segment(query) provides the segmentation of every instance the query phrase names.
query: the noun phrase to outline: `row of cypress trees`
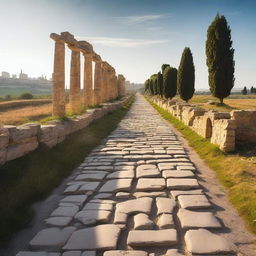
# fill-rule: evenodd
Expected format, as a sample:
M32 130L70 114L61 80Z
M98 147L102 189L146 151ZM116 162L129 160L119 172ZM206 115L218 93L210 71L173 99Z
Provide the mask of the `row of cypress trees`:
M208 81L211 92L213 96L218 98L223 105L223 99L229 96L234 85L234 69L235 63L233 59L234 57L234 49L232 48L231 31L226 19L223 15L217 14L215 18L208 28L207 33L206 48L206 62L208 69ZM166 64L162 65L162 73L160 72L151 76L145 83L145 88L150 94L163 96L167 98L171 98L175 96L177 91L183 100L187 101L194 95L194 85L195 77L193 59L190 49L186 47L183 52L178 71Z
M165 98L170 99L174 97L178 92L181 98L187 102L191 99L194 93L195 71L193 62L193 58L190 48L186 47L183 52L178 70L174 67L172 67L168 64L163 64L161 68L162 72L159 72L156 74L151 75L151 77L145 81L145 90L149 93L153 95L158 95Z

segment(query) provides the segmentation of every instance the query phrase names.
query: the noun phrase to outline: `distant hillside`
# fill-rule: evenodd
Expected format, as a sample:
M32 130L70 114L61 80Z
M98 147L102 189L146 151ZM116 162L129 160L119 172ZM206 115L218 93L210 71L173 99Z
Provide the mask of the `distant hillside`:
M20 93L28 92L34 94L51 94L51 92L52 82L48 80L32 79L22 79L8 78L4 78L0 77L0 97L5 97L3 96L9 95L16 96L22 94Z

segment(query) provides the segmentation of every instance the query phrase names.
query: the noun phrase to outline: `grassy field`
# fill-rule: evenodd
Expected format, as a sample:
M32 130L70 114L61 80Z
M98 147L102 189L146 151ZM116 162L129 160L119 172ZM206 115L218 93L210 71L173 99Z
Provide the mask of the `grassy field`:
M175 118L165 110L159 107L148 99L158 112L176 128L181 132L188 141L190 145L211 168L216 171L218 178L223 185L228 188L229 196L231 202L237 209L239 213L244 219L249 229L256 235L256 160L256 149L255 145L248 145L245 147L238 148L236 152L232 154L228 154L223 152L216 146L210 143L209 140L203 138L179 120Z
M232 95L225 99L224 100L224 105L221 106L218 99L210 95L194 95L192 99L188 103L199 105L198 106L207 110L214 109L215 109L222 112L229 112L234 109L242 110L243 109L252 109L256 110L256 95ZM208 101L212 101L213 104L209 104ZM181 100L177 97L174 98L179 100Z
M0 203L3 207L0 207L0 246L4 245L16 231L28 225L33 217L33 212L31 206L34 202L44 199L54 188L58 186L65 177L69 176L72 171L80 164L93 148L100 144L102 140L116 128L119 122L127 112L133 100L132 98L126 105L119 109L94 122L86 128L67 137L65 141L49 150L38 149L37 151L18 159L11 161L0 168L1 177L0 182Z

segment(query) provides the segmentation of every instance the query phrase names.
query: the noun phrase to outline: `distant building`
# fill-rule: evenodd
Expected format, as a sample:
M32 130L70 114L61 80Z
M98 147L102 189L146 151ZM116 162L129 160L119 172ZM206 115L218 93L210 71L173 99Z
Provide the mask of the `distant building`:
M10 73L8 72L3 71L2 73L2 77L5 78L10 78Z
M19 79L28 79L28 75L22 72L22 69L19 75Z
M12 78L16 79L17 77L17 75L16 74L12 74Z

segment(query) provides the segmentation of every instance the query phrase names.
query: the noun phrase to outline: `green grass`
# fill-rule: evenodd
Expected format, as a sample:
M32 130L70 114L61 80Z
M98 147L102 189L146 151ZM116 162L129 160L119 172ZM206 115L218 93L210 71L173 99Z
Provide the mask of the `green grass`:
M4 246L15 232L27 226L32 220L34 213L31 207L32 204L47 197L53 189L57 187L65 177L69 176L74 169L82 163L84 159L90 152L93 148L101 144L102 140L112 132L127 112L134 99L132 97L130 101L121 108L95 121L87 127L67 137L65 141L51 149L47 150L41 148L21 158L11 161L0 168L0 173L1 177L0 182L0 246Z
M188 141L190 145L211 168L216 171L218 179L227 189L230 201L235 206L239 213L245 221L249 230L256 234L256 168L255 145L241 148L232 154L223 153L215 144L211 144L209 140L203 138L179 120L174 117L167 111L163 109L154 103L148 98L147 99L150 103L161 115L164 118L172 124L175 128L181 132ZM255 150L252 152L252 147Z

